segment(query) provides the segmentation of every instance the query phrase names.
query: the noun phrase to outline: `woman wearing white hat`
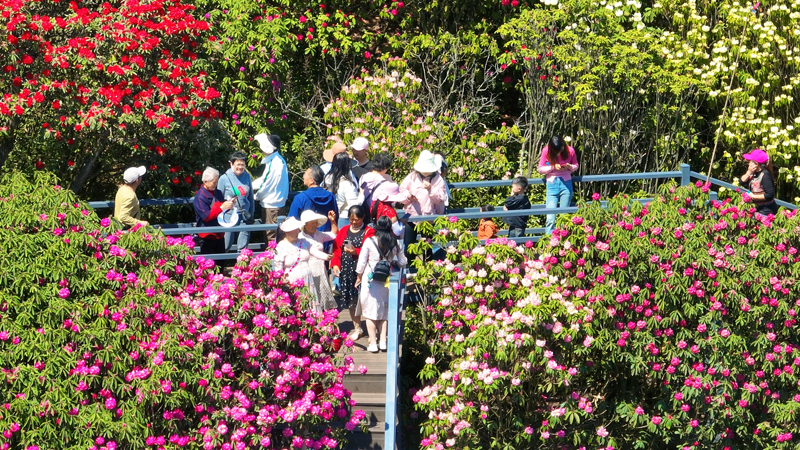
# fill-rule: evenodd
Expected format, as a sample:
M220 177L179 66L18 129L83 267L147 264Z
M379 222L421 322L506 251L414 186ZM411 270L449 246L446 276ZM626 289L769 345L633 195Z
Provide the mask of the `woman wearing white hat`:
M318 312L322 312L337 308L326 267L326 263L332 259L332 254L326 253L323 249L323 244L334 240L338 232L338 227L336 221L336 214L333 210L326 217L311 210L305 210L301 215L300 221L302 225L300 237L313 245L310 251L312 257L309 262L309 280L308 287L312 295L312 309ZM318 227L327 223L330 219L333 229L329 232L318 231Z
M312 243L305 239L299 237L302 226L302 222L293 217L289 217L279 226L285 236L276 246L276 254L273 264L274 271L284 271L289 282L293 282L299 279L303 279L308 286L310 278L310 268L309 263L312 247Z
M289 192L289 177L285 160L280 154L280 138L276 135L268 135L263 133L257 135L253 138L258 144L264 156L258 168L254 173L259 173L263 174L252 182L252 188L255 195L254 199L259 202L262 208L262 219L265 224L275 224L279 215L283 215ZM276 231L270 230L266 232L267 243L276 238Z
M414 166L414 170L400 183L400 191L408 198L403 210L411 216L424 215L440 215L444 213L447 196L444 178L438 173L439 167L436 162L435 157L429 150L422 150ZM416 233L414 225L406 227L405 238L406 245L416 241Z

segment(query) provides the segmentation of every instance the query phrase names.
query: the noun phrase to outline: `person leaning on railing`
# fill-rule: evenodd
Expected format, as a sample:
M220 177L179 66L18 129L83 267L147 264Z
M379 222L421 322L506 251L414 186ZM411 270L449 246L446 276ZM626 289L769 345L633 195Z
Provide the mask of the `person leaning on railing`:
M230 156L229 160L231 167L220 178L218 188L223 194L225 199L234 199L234 204L238 206L241 222L248 224L252 224L254 219L254 213L255 205L251 175L246 170L246 163L247 157L244 153L237 151ZM235 239L237 242L237 250L240 252L248 246L250 235L250 231L240 231L238 232L227 232L224 234L225 250L229 251Z
M135 192L142 180L142 176L146 173L146 169L143 165L138 167L131 167L125 170L123 177L124 184L120 186L116 194L114 208L115 206L114 217L126 227L132 227L138 224L145 226L150 223L140 220L140 207L138 198Z
M564 208L569 207L574 192L571 174L579 169L575 150L566 144L561 136L554 135L542 150L538 169L539 173L545 175L546 181L546 208ZM551 234L554 229L556 214L547 214L546 219L546 234Z
M745 197L746 201L751 201L756 207L758 213L764 215L777 214L779 208L775 200L774 170L767 153L761 149L756 149L751 152L741 156L749 162L747 171L741 178L742 183L748 183L749 188L748 197L750 198Z
M196 227L204 227L219 226L217 218L219 214L233 207L233 199L225 200L222 192L217 189L219 178L219 173L215 168L207 167L203 173L202 178L202 185L195 195L193 203L196 216ZM211 254L224 253L225 249L224 240L224 233L197 233L202 240L200 254Z
M440 215L444 214L447 196L446 189L446 183L443 177L438 173L439 169L434 156L430 151L423 149L414 165L411 173L405 177L400 186L400 191L406 198L404 205L404 210L409 216L430 215ZM415 243L417 235L415 226L411 224L405 228L405 245Z

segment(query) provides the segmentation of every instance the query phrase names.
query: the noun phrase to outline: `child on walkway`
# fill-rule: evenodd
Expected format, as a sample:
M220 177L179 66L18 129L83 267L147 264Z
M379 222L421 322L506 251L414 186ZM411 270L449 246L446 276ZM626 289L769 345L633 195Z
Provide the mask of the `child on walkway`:
M525 193L528 186L528 180L523 176L517 176L512 182L511 195L506 199L504 209L505 211L526 210L531 208L531 204ZM524 236L529 216L505 217L504 222L509 225L509 238Z
M491 217L481 218L477 234L477 238L481 240L491 239L497 237L498 228ZM485 205L481 207L481 212L494 212L494 207L490 205Z

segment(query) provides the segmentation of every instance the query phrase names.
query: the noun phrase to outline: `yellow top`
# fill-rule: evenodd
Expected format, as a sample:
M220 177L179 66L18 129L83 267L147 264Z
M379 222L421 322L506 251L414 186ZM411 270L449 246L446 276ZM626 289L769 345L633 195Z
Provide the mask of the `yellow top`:
M129 185L122 185L118 190L115 199L115 208L114 217L124 225L132 227L140 222L140 212L139 201L134 190Z

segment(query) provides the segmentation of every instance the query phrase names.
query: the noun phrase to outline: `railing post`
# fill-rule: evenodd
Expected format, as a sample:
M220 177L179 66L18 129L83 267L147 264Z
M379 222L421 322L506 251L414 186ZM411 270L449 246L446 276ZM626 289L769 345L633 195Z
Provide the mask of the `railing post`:
M398 438L397 421L398 412L397 395L397 386L399 358L399 334L400 313L402 306L403 285L404 269L394 273L390 277L387 329L387 361L386 384L385 419L385 437L384 450L396 450Z
M690 178L691 168L689 164L681 164L680 168L681 170L681 186L686 186L690 184L691 182Z

